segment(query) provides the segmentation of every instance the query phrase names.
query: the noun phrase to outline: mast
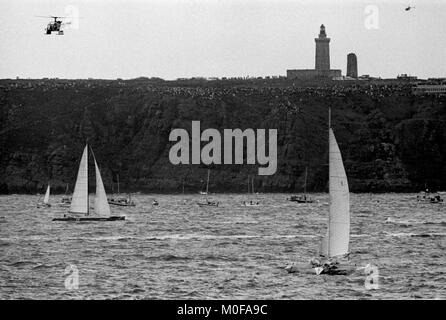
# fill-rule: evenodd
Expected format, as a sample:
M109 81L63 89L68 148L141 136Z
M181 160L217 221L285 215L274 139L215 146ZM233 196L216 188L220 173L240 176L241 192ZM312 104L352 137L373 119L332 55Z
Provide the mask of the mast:
M120 194L120 190L119 179L119 174L117 174L117 180L118 194Z
M254 190L254 178L252 178L252 184L251 182L252 190L253 195L255 193Z
M208 194L209 183L210 173L210 169L208 169L207 182L206 190L206 194Z
M305 174L304 189L304 194L306 197L307 190L306 192L307 178L307 174L308 170L306 169L308 169L306 166Z
M248 194L249 194L251 190L250 189L250 178L248 175Z
M184 196L185 186L185 180L183 176L182 183L182 193Z
M328 112L328 127L329 155L329 206L328 219L328 223L327 234L328 232L327 241L327 249L328 257L330 257L330 226L331 220L330 215L331 217L330 211L331 203L330 176L330 159L332 150L331 149L330 137L331 123L331 108L329 105Z
M86 182L87 194L87 214L86 214L88 217L89 213L89 207L90 209L89 204L90 204L89 200L89 196L88 179L88 150L89 146L87 141L86 145L87 153L87 166L86 164L87 170L87 178Z

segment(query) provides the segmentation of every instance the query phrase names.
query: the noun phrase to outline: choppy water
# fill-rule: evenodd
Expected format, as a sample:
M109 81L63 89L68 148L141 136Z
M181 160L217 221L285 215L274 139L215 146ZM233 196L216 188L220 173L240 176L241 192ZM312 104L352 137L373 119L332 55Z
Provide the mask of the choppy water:
M5 299L216 299L424 299L446 299L446 204L416 204L415 194L351 194L352 223L351 260L359 266L371 263L379 268L379 289L367 290L364 285L365 275L360 273L350 276L318 276L311 274L289 274L282 268L291 261L306 262L318 253L319 237L325 232L328 201L328 194L315 194L317 204L298 204L286 201L286 194L261 194L256 196L262 203L262 207L244 207L239 204L246 199L245 195L228 194L211 197L221 203L220 207L199 208L195 202L203 198L198 195L136 195L137 208L112 207L113 214L126 214L127 222L83 223L51 222L52 218L63 214L67 210L58 206L60 196L52 197L52 208L36 209L37 196L12 195L0 197L0 216L6 217L6 222L0 223L0 298ZM73 274L64 274L68 265L75 265L79 275L79 289L66 290L65 279ZM161 204L154 208L151 203L155 197Z

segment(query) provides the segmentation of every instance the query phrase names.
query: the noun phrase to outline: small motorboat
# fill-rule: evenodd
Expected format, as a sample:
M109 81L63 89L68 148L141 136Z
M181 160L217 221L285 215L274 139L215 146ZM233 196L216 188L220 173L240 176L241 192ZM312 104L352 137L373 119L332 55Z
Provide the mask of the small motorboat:
M71 204L71 202L72 198L67 196L63 196L60 202L60 204Z
M314 203L314 199L313 199L305 194L303 195L299 195L291 196L288 200L293 202L302 203Z
M109 204L113 205L122 206L136 206L135 202L130 199L130 197L128 198L120 197L118 198L109 198L107 199Z
M213 201L206 200L208 201L204 202L197 202L197 205L201 207L210 206L217 207L219 206L219 202Z
M156 201L158 200L153 200L152 203L152 205L157 206L160 204Z
M423 193L422 193L419 195L417 195L417 202L422 203L442 203L443 201L443 200L440 195L441 194L435 193L428 193L427 191Z
M248 207L259 206L260 204L260 202L258 201L254 201L250 200L252 201L245 201L241 204L244 206Z

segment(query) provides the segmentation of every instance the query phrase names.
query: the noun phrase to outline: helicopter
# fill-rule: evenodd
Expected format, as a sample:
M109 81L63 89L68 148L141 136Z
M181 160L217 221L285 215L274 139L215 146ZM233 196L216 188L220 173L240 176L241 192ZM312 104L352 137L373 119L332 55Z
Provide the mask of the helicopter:
M404 11L408 11L415 8L415 6L411 7L410 5L404 9L406 10Z
M51 32L57 32L58 35L64 35L64 31L62 29L63 26L71 24L71 22L63 22L61 19L71 18L69 17L68 17L48 16L35 16L37 17L46 18L50 18L54 19L54 21L50 21L45 29L45 34L50 35L53 33Z

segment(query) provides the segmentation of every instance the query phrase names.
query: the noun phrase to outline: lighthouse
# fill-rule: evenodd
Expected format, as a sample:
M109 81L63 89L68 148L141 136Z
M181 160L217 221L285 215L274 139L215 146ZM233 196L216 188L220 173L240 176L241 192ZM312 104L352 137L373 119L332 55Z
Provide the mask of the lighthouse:
M320 32L318 36L318 38L315 38L316 48L315 69L318 70L330 70L330 65L329 46L330 38L327 37L325 30L325 26L322 24L320 27Z
M325 26L322 24L320 27L320 32L317 39L315 38L316 45L315 56L315 69L287 69L287 79L299 79L303 80L316 79L333 79L342 77L340 69L330 69L330 61L329 46L330 38L327 37L325 30Z

